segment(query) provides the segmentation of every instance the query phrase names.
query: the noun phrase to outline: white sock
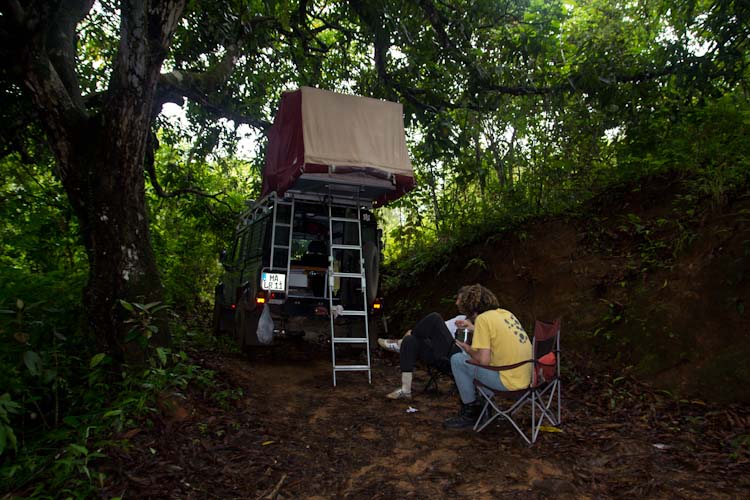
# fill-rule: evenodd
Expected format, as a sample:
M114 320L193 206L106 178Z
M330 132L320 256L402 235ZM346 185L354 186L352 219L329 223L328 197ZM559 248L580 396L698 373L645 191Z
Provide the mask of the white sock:
M402 391L407 394L411 394L411 389L413 374L412 372L402 372Z

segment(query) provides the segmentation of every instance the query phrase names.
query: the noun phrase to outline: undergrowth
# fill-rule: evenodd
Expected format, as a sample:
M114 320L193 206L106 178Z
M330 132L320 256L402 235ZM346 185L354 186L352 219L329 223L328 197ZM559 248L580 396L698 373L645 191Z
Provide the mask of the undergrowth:
M9 288L3 288L0 321L0 485L0 494L16 498L86 498L94 495L107 478L96 467L106 459L107 450L127 444L127 429L150 427L165 398L181 398L188 386L213 394L220 407L232 394L219 389L213 372L197 365L189 356L191 346L216 347L216 340L198 328L187 328L183 319L171 313L160 304L122 303L131 316L130 341L146 344L156 328L155 316L168 313L174 341L170 348L148 349L151 354L143 367L118 366L111 357L95 348L96 343L81 334L78 322L82 275L73 280L26 276L27 283L37 280L36 287L24 287L28 297L9 297ZM16 276L3 275L12 285ZM58 290L57 296L50 294L50 290Z

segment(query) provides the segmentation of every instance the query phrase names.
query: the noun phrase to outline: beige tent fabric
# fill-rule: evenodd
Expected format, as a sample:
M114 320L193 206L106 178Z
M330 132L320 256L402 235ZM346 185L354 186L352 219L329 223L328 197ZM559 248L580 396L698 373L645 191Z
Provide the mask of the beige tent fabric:
M302 116L305 163L339 166L374 167L385 171L390 174L398 174L413 177L413 171L406 146L403 119L403 109L401 104L370 98L340 94L328 91L301 86Z

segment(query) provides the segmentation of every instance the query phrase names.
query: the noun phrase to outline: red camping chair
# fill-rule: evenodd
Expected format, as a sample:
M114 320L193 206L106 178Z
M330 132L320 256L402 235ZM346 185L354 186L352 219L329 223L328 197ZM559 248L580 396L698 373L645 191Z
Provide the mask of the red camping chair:
M485 366L469 361L477 366L499 372L516 368L533 362L532 382L528 388L515 391L496 391L486 386L480 381L475 379L474 384L485 403L474 427L475 431L479 432L497 418L501 416L509 421L529 445L533 444L536 440L542 424L546 419L552 426L557 426L561 423L560 406L561 391L560 372L560 329L561 321L558 317L554 322L536 320L533 343L533 358L512 365L502 366ZM529 403L530 408L531 429L528 433L519 426L515 414Z

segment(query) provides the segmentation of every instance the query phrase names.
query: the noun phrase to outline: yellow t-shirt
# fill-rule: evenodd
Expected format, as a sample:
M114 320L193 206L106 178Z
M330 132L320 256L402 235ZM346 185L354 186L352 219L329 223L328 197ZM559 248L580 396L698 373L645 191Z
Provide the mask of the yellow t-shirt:
M531 359L532 355L532 342L517 319L511 312L501 309L485 311L476 318L472 345L473 349L490 349L490 366L504 366ZM506 389L511 390L526 389L530 384L533 364L529 363L513 369L499 372L501 382Z

